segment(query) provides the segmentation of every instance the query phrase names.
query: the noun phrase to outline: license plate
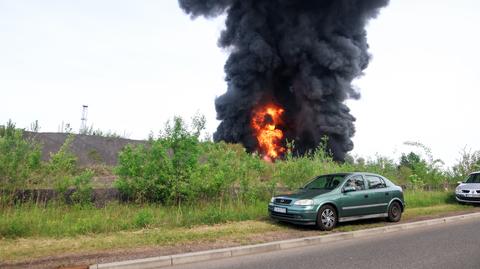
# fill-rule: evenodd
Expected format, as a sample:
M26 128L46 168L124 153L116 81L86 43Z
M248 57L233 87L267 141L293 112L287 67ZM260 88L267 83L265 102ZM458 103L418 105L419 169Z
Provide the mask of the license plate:
M287 209L286 208L274 207L273 210L275 212L282 213L286 214L287 213Z
M478 194L466 194L466 197L480 197L480 195Z

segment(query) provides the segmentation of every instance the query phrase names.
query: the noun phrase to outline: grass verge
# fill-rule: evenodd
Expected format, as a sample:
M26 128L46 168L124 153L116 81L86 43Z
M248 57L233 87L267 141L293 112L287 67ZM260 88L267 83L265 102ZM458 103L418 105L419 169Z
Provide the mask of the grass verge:
M168 252L170 247L192 245L198 246L205 245L212 247L218 247L249 244L281 239L318 235L323 233L312 228L283 224L261 220L249 220L213 225L202 225L193 227L167 228L155 228L90 235L59 238L44 238L40 237L9 239L0 240L0 260L7 262L16 262L30 260L42 257L60 255L67 253L80 255L105 251L118 251L139 248L145 249L165 247ZM403 221L414 220L419 217L431 217L452 212L466 212L473 209L471 206L453 205L439 205L426 208L410 208L405 211ZM339 225L334 232L344 232L382 226L386 223L378 220L368 220ZM281 238L276 237L275 234L282 234Z
M184 227L190 227L208 224L215 224L235 221L256 220L266 217L265 210L265 202L256 202L248 204L237 202L201 204L178 207L169 207L152 204L148 205L140 205L112 203L103 208L96 208L92 206L70 206L58 204L52 204L45 206L38 206L34 204L27 204L0 209L0 238L14 238L43 237L58 238L136 230L146 228L153 228L170 229Z
M231 201L222 203L201 203L176 207L170 207L153 204L142 205L113 203L101 208L91 206L52 204L44 206L33 204L26 204L10 207L0 207L0 238L18 238L39 237L60 238L76 236L119 232L150 228L169 229L217 224L229 222L251 220L261 220L266 219L266 207L267 201L260 201L245 203L238 201ZM452 194L447 192L405 192L405 198L408 209L417 208L427 208L433 206L452 205L451 211L457 206Z

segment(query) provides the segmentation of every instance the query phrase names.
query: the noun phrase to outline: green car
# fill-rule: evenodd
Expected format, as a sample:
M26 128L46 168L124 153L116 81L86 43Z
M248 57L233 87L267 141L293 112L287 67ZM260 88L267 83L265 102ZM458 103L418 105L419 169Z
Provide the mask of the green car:
M331 230L336 226L337 222L344 222L362 219L373 218L385 218L392 222L398 222L401 218L402 213L405 207L403 192L402 188L396 185L386 178L377 174L367 173L339 173L337 174L321 175L310 181L296 193L272 197L268 207L269 215L274 219L298 224L315 225L322 230Z

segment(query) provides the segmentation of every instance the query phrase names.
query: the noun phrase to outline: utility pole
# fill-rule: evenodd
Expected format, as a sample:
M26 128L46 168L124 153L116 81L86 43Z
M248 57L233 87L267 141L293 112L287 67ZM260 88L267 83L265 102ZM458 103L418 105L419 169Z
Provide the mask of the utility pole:
M87 130L87 119L88 109L88 105L83 105L82 116L81 120L81 124L79 133L81 134Z

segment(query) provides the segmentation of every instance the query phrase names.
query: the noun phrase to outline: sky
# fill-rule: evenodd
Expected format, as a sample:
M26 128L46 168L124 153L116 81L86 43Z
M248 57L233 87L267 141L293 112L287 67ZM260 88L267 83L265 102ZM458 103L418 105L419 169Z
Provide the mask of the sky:
M80 0L0 0L0 125L11 119L21 128L27 128L37 119L42 132L57 132L62 124L70 123L76 132L81 124L82 105L88 105L87 125L106 131L111 131L136 139L146 139L151 132L158 133L166 121L176 115L189 119L197 112L207 116L207 132L213 133L218 125L213 101L226 90L223 67L229 53L217 47L217 40L224 25L224 17L208 20L200 18L193 21L181 11L176 0ZM391 0L390 6L382 10L378 18L370 22L367 28L372 60L364 75L353 82L363 95L361 99L347 102L357 120L353 155L367 157L382 155L397 159L402 152L414 151L421 153L418 149L403 144L407 141L420 142L431 148L435 158L440 158L449 166L455 163L462 149L480 150L480 92L478 88L480 81L480 37L478 28L480 24L480 2L473 0Z

